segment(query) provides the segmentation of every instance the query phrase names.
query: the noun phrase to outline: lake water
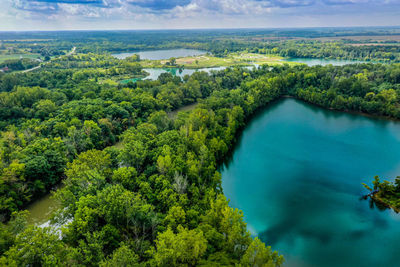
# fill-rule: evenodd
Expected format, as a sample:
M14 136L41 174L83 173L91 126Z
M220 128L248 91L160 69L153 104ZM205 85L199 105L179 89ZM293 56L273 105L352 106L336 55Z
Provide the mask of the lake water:
M289 58L287 59L283 59L283 61L294 62L303 63L309 65L307 66L311 66L322 65L323 66L331 64L331 65L338 66L342 66L347 64L366 63L362 61L350 60L345 60L327 59L307 58Z
M205 54L208 52L200 50L192 49L170 49L166 50L162 50L142 51L131 52L125 53L121 53L113 54L111 55L119 59L124 59L135 54L139 55L141 59L156 60L163 60L168 59L172 57L178 58L179 57L195 56Z
M243 210L245 219L252 234L258 236L275 250L284 255L286 260L285 266L327 267L334 266L400 266L400 216L390 210L381 210L370 207L371 202L360 198L368 192L361 186L362 181L370 184L375 175L387 178L393 178L400 174L400 123L369 118L365 116L328 111L293 99L285 99L271 105L250 121L243 133L230 160L222 170L222 184L225 195L231 200L230 206Z

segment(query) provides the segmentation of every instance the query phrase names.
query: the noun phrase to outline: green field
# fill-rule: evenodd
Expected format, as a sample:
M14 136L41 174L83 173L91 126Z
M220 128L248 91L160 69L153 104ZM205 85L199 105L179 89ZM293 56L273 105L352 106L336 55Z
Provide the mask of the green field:
M33 59L40 58L40 54L0 54L0 63L4 62L4 61L12 59L27 58L31 58Z
M176 60L176 66L183 66L189 69L207 68L216 67L227 67L236 65L247 66L255 64L263 65L261 64L280 65L285 63L293 65L298 63L290 62L285 62L283 57L278 56L274 55L270 55L251 53L232 53L225 57L218 57L206 55L194 56L178 58ZM161 68L167 66L168 60L147 60L141 61L142 67L153 68Z

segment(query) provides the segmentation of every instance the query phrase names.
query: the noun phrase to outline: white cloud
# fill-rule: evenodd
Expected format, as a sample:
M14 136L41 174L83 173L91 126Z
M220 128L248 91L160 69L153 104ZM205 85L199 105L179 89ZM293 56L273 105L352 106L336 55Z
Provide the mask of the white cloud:
M399 24L397 19L400 15L400 1L390 0L377 1L373 0L234 0L93 0L0 0L1 7L0 16L4 22L0 25L0 30L7 29L33 27L46 29L59 27L78 28L131 28L162 28L171 27L175 28L236 27L273 27L308 26L338 26L372 24Z

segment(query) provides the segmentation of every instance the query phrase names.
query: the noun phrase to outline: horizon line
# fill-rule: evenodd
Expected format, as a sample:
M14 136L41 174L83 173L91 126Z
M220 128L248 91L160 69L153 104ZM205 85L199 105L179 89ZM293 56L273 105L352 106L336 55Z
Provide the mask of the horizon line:
M400 30L400 25L388 25L384 26L378 25L368 25L366 26L320 26L298 27L253 27L231 28L168 28L170 29L162 28L151 28L145 29L147 28L135 29L117 29L119 28L111 29L73 29L51 30L0 30L0 33L23 32L64 32L85 31L129 31L177 31L188 30L186 31L194 30L192 31L201 30L274 30L279 29L283 30L294 29L334 29L369 28L399 28Z

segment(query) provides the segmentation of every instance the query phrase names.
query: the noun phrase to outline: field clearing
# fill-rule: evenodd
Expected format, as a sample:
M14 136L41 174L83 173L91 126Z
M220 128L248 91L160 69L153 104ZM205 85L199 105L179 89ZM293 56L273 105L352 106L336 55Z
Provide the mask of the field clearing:
M35 59L40 58L40 55L38 54L13 54L9 55L5 54L0 54L0 63L1 63L7 60L13 59L28 58Z
M242 66L250 66L254 64L262 65L263 64L280 65L285 63L293 65L297 63L291 62L285 62L283 57L272 55L268 55L252 53L232 53L225 57L216 57L207 55L184 57L176 59L176 66L183 66L188 69L208 68L217 67ZM155 61L148 60L140 62L143 67L148 67L157 68L169 66L170 67L174 67L169 65L168 66L169 60L157 60Z

